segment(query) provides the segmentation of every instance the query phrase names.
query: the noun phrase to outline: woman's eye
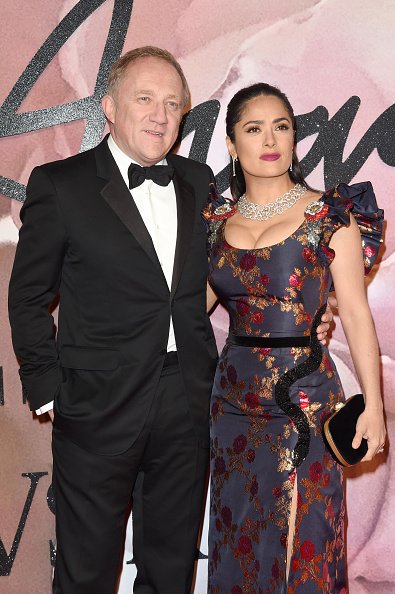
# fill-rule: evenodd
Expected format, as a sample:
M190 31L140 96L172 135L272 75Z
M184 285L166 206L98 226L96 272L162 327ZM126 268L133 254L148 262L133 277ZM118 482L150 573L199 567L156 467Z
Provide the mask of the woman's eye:
M290 127L286 124L281 124L275 129L280 130L288 130L289 128Z
M260 131L260 128L255 126L247 129L247 133L255 133Z

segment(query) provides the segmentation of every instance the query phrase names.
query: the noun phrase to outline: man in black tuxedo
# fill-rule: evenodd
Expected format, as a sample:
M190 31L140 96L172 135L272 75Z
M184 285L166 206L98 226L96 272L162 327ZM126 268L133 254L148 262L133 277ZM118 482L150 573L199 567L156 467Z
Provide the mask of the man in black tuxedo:
M149 47L129 51L113 65L103 106L111 132L95 149L33 169L27 188L27 198L21 212L22 225L10 287L9 306L15 351L21 363L20 373L32 409L42 413L54 406L53 447L56 512L57 554L54 581L54 594L114 594L128 508L133 492L133 537L137 576L133 590L138 594L188 594L191 586L209 448L209 397L218 353L206 308L206 229L200 214L207 201L214 178L210 167L170 153L189 97L188 86L178 62L165 50ZM57 293L60 297L57 339L49 308Z
M205 226L200 214L214 179L210 167L170 153L190 93L182 70L170 53L150 46L128 52L113 65L103 106L112 133L93 150L35 168L29 180L25 205L21 212L22 225L10 287L9 303L14 346L21 365L20 373L32 409L47 410L54 399L53 451L56 506L57 554L54 582L55 594L112 594L115 588L128 506L138 476L133 504L134 550L137 572L134 591L140 594L184 594L190 591L201 511L209 443L208 416L210 391L218 353L206 308L207 255ZM58 331L55 341L53 320L48 308L58 292L60 296ZM167 168L158 175L150 168L158 163ZM133 162L149 170L128 167Z

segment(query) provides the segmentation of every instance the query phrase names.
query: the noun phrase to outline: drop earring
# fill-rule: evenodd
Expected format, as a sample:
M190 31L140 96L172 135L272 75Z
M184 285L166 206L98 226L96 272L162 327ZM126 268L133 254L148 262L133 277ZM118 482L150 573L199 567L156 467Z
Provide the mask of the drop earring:
M232 157L232 171L233 177L236 177L236 161L239 159L236 157Z
M293 168L292 165L292 161L289 167L289 171L292 172Z

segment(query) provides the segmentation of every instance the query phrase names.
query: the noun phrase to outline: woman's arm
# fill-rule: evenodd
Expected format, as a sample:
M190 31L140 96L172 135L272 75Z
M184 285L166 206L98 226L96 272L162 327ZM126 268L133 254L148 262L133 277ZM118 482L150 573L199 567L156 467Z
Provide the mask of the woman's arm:
M350 226L340 228L333 236L329 245L335 252L335 257L330 267L335 288L339 314L362 390L365 397L365 411L359 417L355 436L353 442L353 447L357 448L364 436L368 441L368 451L363 460L371 460L384 443L386 434L380 385L379 360L379 351L375 329L367 299L364 277L364 267L361 246L361 238L359 230L354 218L350 216Z

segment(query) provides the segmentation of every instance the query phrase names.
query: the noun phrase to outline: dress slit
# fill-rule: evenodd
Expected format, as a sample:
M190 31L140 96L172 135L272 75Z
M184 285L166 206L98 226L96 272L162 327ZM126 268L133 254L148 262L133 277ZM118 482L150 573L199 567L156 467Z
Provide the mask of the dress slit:
M289 519L288 526L287 548L286 557L286 575L285 580L286 586L288 583L291 563L294 546L294 540L296 523L297 503L297 493L298 487L297 474L295 471L295 480L294 484L291 498Z

